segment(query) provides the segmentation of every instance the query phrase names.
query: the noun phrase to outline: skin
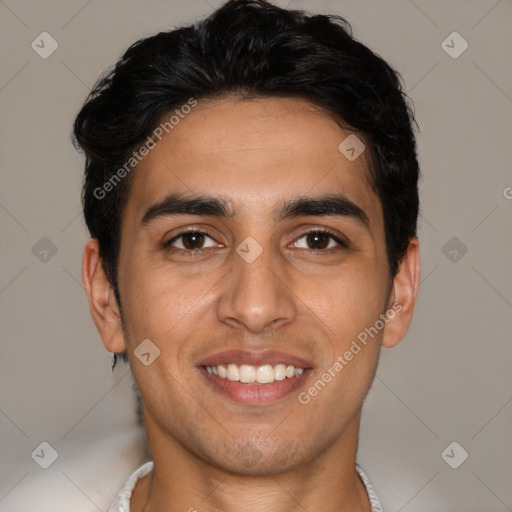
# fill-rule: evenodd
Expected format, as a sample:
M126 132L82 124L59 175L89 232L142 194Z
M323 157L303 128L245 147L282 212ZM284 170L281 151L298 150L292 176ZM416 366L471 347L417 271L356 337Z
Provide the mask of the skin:
M341 129L332 118L305 100L272 98L247 101L231 98L201 102L144 158L135 171L128 201L122 220L122 238L118 272L124 327L114 293L104 273L96 239L89 241L84 251L83 278L93 318L108 351L128 351L131 368L144 402L145 426L155 469L136 485L130 511L230 511L242 510L282 512L294 510L369 512L370 504L355 466L362 403L372 383L382 345L391 348L403 338L411 320L419 282L418 240L413 238L390 287L381 204L370 183L368 150L351 163L337 148L351 132ZM200 358L231 348L257 350L268 348L289 352L312 362L313 370L299 391L272 404L252 406L236 402L213 390L196 366ZM161 216L143 226L141 220L148 209L171 193L223 197L235 215L231 218L191 215ZM334 193L343 194L366 213L368 225L348 215L302 216L278 220L282 203L302 196L316 197ZM352 341L396 302L402 309L306 406L297 401L298 392L307 390L351 345ZM191 238L175 240L175 252L161 245L188 229L207 229L211 235L196 255L179 249ZM150 339L161 351L159 358L146 367L132 354L143 339ZM249 235L264 249L261 255L250 265L235 252L238 245ZM308 230L325 229L348 240L348 249L321 237L320 249L306 236Z

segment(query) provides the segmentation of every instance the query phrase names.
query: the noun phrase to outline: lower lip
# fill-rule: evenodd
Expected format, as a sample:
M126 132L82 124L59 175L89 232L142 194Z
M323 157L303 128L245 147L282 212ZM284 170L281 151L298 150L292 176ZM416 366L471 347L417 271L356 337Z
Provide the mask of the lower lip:
M304 384L305 380L311 371L311 369L305 369L302 375L292 377L266 384L261 384L243 383L216 376L207 372L204 367L200 367L201 372L213 387L217 391L240 403L256 405L261 404L268 404L279 400L290 395Z

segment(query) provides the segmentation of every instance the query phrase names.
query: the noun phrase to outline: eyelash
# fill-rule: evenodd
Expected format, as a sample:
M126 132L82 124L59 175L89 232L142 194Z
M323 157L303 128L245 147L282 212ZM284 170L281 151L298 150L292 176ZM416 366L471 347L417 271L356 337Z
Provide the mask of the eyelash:
M338 248L322 249L308 249L318 255L321 255L318 253L329 253L333 251L347 249L349 248L349 244L325 228L314 228L304 232L300 236L295 239L293 243L297 243L297 241L310 234L315 233L320 233L328 235L330 239L334 241L338 244ZM206 230L199 230L189 229L180 233L162 244L162 248L171 252L179 252L186 253L192 256L199 254L206 249L200 249L190 250L173 247L171 244L183 236L189 234L200 234L205 235L214 240L213 235Z

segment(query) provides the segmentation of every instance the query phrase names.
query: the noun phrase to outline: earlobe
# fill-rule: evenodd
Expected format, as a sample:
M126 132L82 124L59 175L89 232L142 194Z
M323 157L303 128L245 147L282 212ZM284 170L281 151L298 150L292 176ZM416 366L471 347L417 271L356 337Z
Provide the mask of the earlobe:
M390 348L398 344L406 334L412 319L413 313L418 291L420 274L419 245L418 239L415 236L410 242L407 251L400 263L399 269L393 280L388 307L388 311L394 311L393 316L389 315L390 320L386 325L383 336L382 346Z
M119 309L114 294L112 287L106 274L103 267L103 263L99 253L99 247L97 239L91 239L86 245L84 250L82 264L82 278L86 292L90 308L91 315L96 326L102 338L104 346L111 352L121 352L126 349Z

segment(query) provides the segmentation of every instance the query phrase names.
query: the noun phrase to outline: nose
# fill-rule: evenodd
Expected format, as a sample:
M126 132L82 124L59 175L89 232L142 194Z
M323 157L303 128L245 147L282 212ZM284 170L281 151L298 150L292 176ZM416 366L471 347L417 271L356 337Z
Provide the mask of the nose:
M273 256L270 249L265 249L260 256L250 263L246 261L236 253L232 254L234 268L226 277L222 291L217 303L217 316L218 320L233 327L244 328L253 333L257 333L276 329L295 320L297 313L297 309L292 290L288 285L277 255Z

